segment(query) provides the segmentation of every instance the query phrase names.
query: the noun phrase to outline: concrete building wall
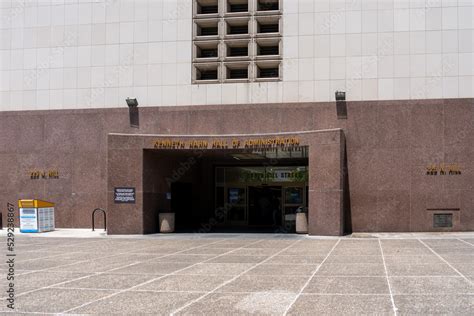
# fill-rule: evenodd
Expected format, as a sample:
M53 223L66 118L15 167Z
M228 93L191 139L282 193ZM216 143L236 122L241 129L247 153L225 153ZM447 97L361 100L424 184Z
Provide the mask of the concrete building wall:
M0 111L123 107L126 97L137 97L141 106L159 106L332 101L336 90L347 91L347 100L376 100L454 98L474 97L474 59L473 2L469 0L344 0L282 0L283 16L282 81L253 83L191 84L192 66L192 0L69 0L65 1L49 0L22 1L4 0L0 2Z

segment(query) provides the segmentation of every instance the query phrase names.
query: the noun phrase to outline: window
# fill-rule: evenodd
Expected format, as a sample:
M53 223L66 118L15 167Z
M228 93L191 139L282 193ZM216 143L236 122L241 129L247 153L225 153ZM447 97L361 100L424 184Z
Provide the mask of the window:
M258 55L278 55L279 53L279 47L277 46L259 46Z
M248 0L228 0L227 3L227 12L231 13L248 12Z
M247 35L249 32L249 20L245 18L243 19L228 19L226 25L227 23L227 30L226 34L229 35Z
M279 63L272 61L263 61L261 62L257 62L256 67L256 79L260 81L262 81L259 79L267 79L272 78L273 80L275 79L279 79L280 72L279 69L280 66Z
M219 65L215 63L205 63L201 64L195 64L195 66L194 77L196 81L201 81L216 82L219 78Z
M202 14L211 14L218 13L218 6L216 5L205 5L207 6L202 6L199 13Z
M282 14L281 9L283 0L193 0L193 83L213 83L267 81L281 80L280 66L282 58L281 36Z
M276 67L274 68L259 68L259 73L258 77L261 78L271 78L278 77L279 71L280 70Z
M227 56L247 56L248 54L248 47L246 46L242 47L230 47L229 51L229 55Z
M196 59L209 58L217 58L218 56L218 42L216 41L210 41L206 42L202 41L203 42L196 42L195 45L195 50L194 55Z
M277 58L280 54L280 47L281 39L277 38L265 39L267 38L261 39L260 38L256 40L256 52L257 58L267 58L265 59L271 58L269 59Z
M226 73L225 79L227 79L237 81L248 80L249 76L249 64L247 63L228 63L225 65Z
M270 11L279 10L279 1L277 0L258 0L257 3L257 11Z
M195 35L198 37L217 36L218 34L218 20L209 19L207 20L199 20L195 22Z
M201 15L207 14L209 15L214 14L218 14L218 0L197 0L196 3L195 7L196 13Z
M256 28L257 28L256 32L257 34L268 33L279 33L280 27L280 18L277 16L265 16L263 17L258 17L256 20L257 23Z
M217 48L209 48L207 49L202 49L201 51L201 55L200 57L204 58L213 57L217 57L218 55L218 53Z
M226 54L227 59L237 59L235 58L241 59L243 58L248 59L249 53L249 46L250 42L248 40L245 40L241 41L227 41L225 42Z

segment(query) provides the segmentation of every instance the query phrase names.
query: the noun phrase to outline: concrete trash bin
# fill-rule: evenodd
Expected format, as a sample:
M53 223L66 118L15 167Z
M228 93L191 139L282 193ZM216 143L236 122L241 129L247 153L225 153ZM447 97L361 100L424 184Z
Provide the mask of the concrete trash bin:
M175 228L175 213L160 213L159 216L159 232L162 233L170 233L174 232Z
M296 222L295 226L296 232L297 233L305 234L308 233L308 224L307 213L302 210L298 209L300 210L296 212Z

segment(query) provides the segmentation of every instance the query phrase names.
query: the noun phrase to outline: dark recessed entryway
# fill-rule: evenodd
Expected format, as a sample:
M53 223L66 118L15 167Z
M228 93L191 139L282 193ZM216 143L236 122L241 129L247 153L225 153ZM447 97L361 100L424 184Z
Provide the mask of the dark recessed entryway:
M146 207L151 208L153 212L175 212L175 232L294 232L295 213L298 207L306 207L308 203L308 168L307 147L296 147L289 149L273 148L269 150L218 149L212 150L144 150L144 186L145 196L149 197Z

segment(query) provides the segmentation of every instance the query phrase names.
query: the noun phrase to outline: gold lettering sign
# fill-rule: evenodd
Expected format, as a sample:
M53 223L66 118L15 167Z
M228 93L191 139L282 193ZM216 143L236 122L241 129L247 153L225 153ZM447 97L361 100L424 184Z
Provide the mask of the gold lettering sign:
M227 149L228 147L227 141L223 140L216 140L212 142L212 148L215 149Z
M59 179L59 171L55 169L51 169L53 170L36 170L30 171L30 179Z
M208 148L209 145L207 141L199 140L192 140L194 141L190 141L188 147L191 149L204 149Z
M184 149L185 147L185 142L181 141L172 140L166 139L162 139L164 140L157 140L154 145L154 148L178 149Z
M426 175L461 175L461 170L458 164L446 164L443 163L439 164L432 164L426 167Z
M227 149L231 147L235 149L238 148L275 148L279 147L283 148L288 147L296 147L300 145L300 141L298 137L274 137L272 138L240 139L233 138L229 143L227 139L219 139L209 142L205 140L197 139L185 140L187 141L171 139L159 139L154 142L154 149L206 149L210 148L215 149Z
M299 139L295 137L291 137L283 138L278 137L276 138L272 138L264 139L266 138L254 139L250 139L245 141L244 143L244 147L247 148L271 148L275 147L294 146L299 146Z

